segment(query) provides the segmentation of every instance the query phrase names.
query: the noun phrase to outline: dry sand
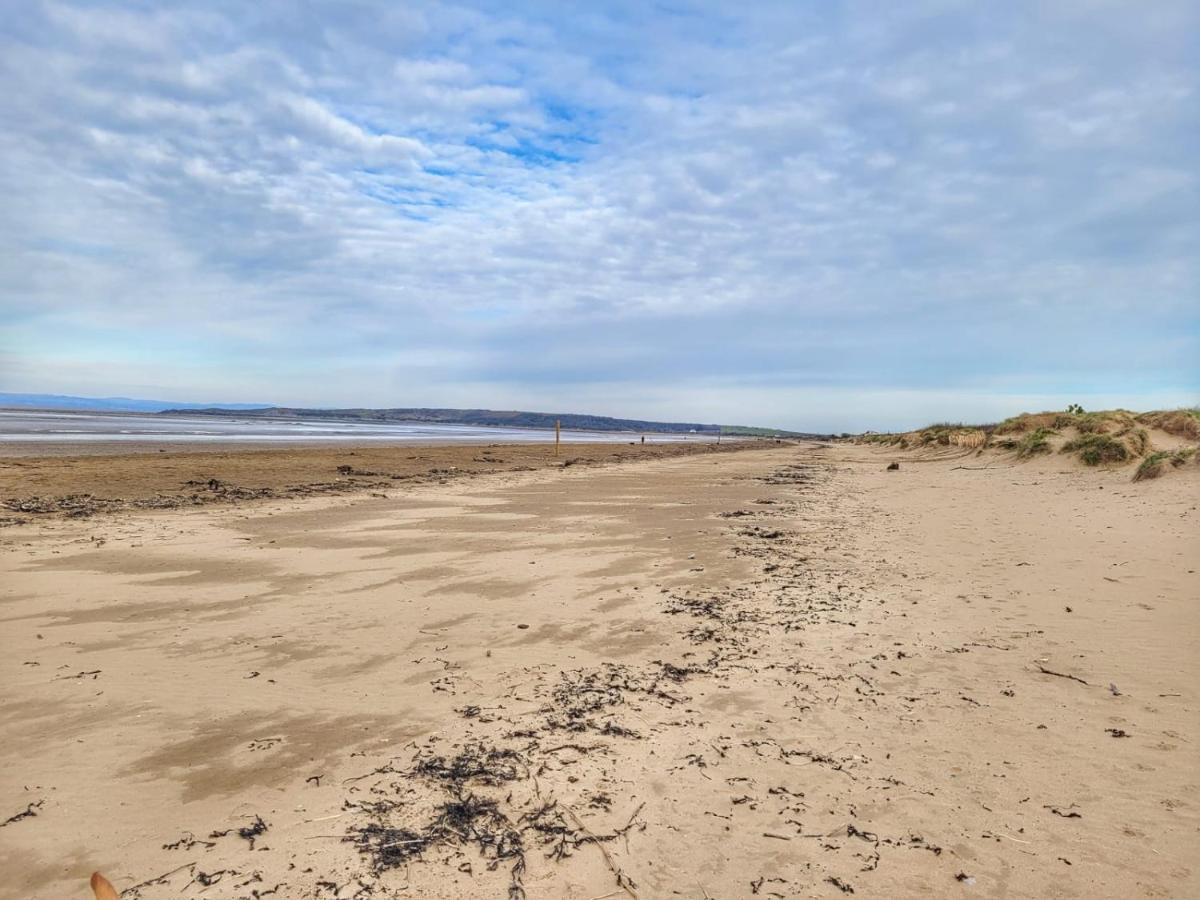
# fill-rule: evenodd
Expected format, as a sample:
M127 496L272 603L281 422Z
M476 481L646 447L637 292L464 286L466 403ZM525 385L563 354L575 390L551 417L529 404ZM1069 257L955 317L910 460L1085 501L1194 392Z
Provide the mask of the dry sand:
M947 897L1200 897L1200 680L1198 480L1191 474L1131 485L1128 471L1082 471L1053 459L967 470L954 458L883 467L890 458L866 447L786 445L739 453L701 453L600 467L543 468L406 486L378 499L366 492L36 521L0 530L1 724L0 827L0 897L87 897L86 876L99 867L130 897L497 898L528 898ZM375 848L364 856L347 834Z

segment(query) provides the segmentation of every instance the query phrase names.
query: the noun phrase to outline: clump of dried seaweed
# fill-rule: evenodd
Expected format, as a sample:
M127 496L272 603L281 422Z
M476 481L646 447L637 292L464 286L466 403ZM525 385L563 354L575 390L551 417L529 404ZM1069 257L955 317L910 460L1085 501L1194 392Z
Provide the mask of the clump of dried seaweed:
M367 857L375 875L403 866L429 849L474 847L492 870L504 863L511 862L509 896L514 900L525 897L522 881L525 868L525 850L521 832L502 809L498 800L476 792L473 787L495 788L506 783L529 778L528 761L515 750L471 743L452 756L435 755L419 756L411 770L403 775L439 789L441 796L419 827L393 825L390 820L401 804L393 802L371 804L372 821L352 827L344 838Z
M665 669L641 671L621 664L606 663L599 668L564 672L551 692L551 701L542 711L546 716L546 726L551 729L578 732L593 730L611 734L627 730L610 719L603 722L597 721L596 716L626 703L627 695L634 694L653 699L669 707L682 702L686 698L663 689L662 681L679 681Z
M468 744L464 749L453 757L431 756L418 761L415 771L417 775L452 785L460 785L473 780L492 787L528 775L527 763L522 755L513 750L485 746L481 743Z
M514 800L513 783L531 781L530 761L521 751L475 743L464 746L453 756L419 754L403 777L434 789L438 798L430 805L422 804L419 824L392 821L406 811L400 802L357 806L369 815L371 821L351 827L343 838L367 858L375 876L402 867L432 851L474 849L490 871L508 865L509 873L508 895L511 900L523 900L526 857L530 845L543 848L548 859L563 860L584 845L597 845L621 887L632 887L633 883L620 869L602 845L617 839L639 825L640 805L625 826L599 835L587 829L573 811L554 800L539 799L536 805L518 814L519 801ZM470 871L470 862L464 862L460 869ZM612 801L605 795L603 808Z

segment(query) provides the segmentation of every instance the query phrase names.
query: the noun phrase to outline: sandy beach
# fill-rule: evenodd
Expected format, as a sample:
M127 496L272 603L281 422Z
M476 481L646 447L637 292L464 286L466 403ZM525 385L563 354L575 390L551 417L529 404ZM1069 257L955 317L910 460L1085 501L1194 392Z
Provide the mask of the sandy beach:
M1128 469L1088 469L1057 457L976 460L966 449L921 459L866 445L766 444L750 448L572 447L557 461L546 447L296 450L257 454L159 452L94 459L64 456L2 460L0 496L55 498L85 492L121 503L3 514L22 523L0 528L0 723L0 898L85 898L91 871L101 869L127 897L430 898L1050 897L1192 897L1200 895L1200 530L1196 471L1133 484Z

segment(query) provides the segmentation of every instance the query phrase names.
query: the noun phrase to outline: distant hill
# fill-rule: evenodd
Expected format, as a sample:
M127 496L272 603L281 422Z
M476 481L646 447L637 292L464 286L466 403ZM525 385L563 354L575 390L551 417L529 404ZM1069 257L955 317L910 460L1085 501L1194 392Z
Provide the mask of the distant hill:
M723 435L738 436L771 437L790 437L816 439L821 439L832 437L832 435L809 433L793 432L774 428L736 425L721 425L720 430Z
M361 422L412 422L534 428L553 428L557 420L565 429L596 431L620 431L654 433L696 433L712 435L824 438L829 436L766 428L685 422L662 422L570 413L550 413L477 409L417 408L372 409L368 408L328 409L271 407L239 411L239 417L315 419L330 419ZM162 412L186 412L192 415L223 415L229 410L189 408Z
M121 397L95 398L49 394L0 393L0 407L87 411L98 412L146 412L155 413L167 410L188 411L199 409L233 411L240 411L264 408L268 404L221 403L190 403Z
M423 408L354 408L330 409L278 407L265 404L230 403L191 403L122 397L97 398L49 394L0 393L0 407L98 412L127 412L221 416L235 413L240 417L256 417L282 419L329 419L357 422L407 422L552 429L558 420L565 429L595 431L617 431L655 433L695 433L711 435L810 438L824 438L830 435L795 432L763 427L722 425L690 422L663 422L571 413L550 413L477 409Z
M721 425L681 422L659 422L580 414L468 409L393 408L385 409L354 408L346 409L322 409L271 407L239 410L239 416L274 418L323 419L364 422L412 422L534 428L553 428L557 420L566 429L600 431L623 431L657 433L689 433L720 434ZM224 415L228 409L197 409L188 407L161 411L165 413L184 412L193 415Z

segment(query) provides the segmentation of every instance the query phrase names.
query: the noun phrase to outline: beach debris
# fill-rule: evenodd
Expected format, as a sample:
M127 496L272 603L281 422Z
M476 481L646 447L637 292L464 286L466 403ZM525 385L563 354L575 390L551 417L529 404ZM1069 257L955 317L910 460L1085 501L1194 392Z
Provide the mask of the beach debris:
M254 850L257 839L267 832L269 825L260 816L254 815L254 820L250 825L238 828L232 828L221 831L214 831L209 834L209 838L219 838L224 837L234 832L249 843L249 849Z
M887 467L887 471L898 471L900 468L900 462L891 462Z
M195 883L197 879L196 861L192 861L181 865L159 875L124 889L120 894L127 900L136 900L141 897L141 889L155 885L165 885L173 875L186 871L192 876L188 884ZM238 875L236 871L229 874Z
M917 644L888 643L873 657L832 660L804 652L804 631L812 626L858 628L865 637L872 623L852 614L877 598L843 567L827 566L819 551L843 548L838 536L790 530L807 493L837 470L829 466L783 466L755 480L776 486L776 496L739 515L716 514L736 556L756 557L751 581L689 588L660 585L661 657L651 662L597 663L566 671L556 665L516 667L498 705L494 693L463 697L442 730L413 745L412 756L392 756L368 773L340 781L345 794L336 834L312 835L336 839L361 860L349 881L344 868L313 873L305 886L312 896L377 896L418 889L418 860L468 875L482 894L485 878L495 878L496 895L523 900L527 868L548 862L565 865L581 854L599 853L613 878L608 896L639 896L633 864L637 833L650 827L673 829L686 823L642 818L642 797L624 795L625 742L642 741L632 752L687 789L707 783L732 787L705 821L763 836L759 843L818 847L838 858L840 872L885 868L891 855L916 850L942 856L942 847L914 833L889 835L847 802L838 827L803 825L846 789L855 803L867 802L874 790L933 796L931 791L899 781L885 767L884 754L871 761L858 746L811 749L771 737L771 731L823 704L840 711L881 707L911 718L914 703L931 700L936 691L909 697L890 689L886 669L922 652ZM714 702L742 683L765 682L778 688L780 703L761 719L764 735L744 738L707 730ZM751 885L752 893L781 897L769 884L783 880L760 876ZM843 893L855 893L853 884L832 874L825 880ZM669 729L678 729L679 744L654 740ZM226 891L233 876L220 869L204 877L221 877ZM436 659L448 671L460 665Z
M771 631L782 635L834 619L860 602L854 590L835 581L824 588L798 580L804 560L793 532L769 527L733 529L735 552L772 561L766 584L771 597L764 605L761 586L739 585L712 592L662 589L662 613L683 618L678 634L686 641L711 648L640 664L608 663L534 676L532 692L544 702L515 720L504 709L473 702L456 708L472 736L447 750L431 737L406 770L393 762L347 782L352 792L344 808L355 815L343 838L359 850L377 879L418 859L436 859L480 878L479 858L487 870L504 873L509 900L525 897L524 877L535 850L554 862L566 862L581 850L595 846L613 876L617 894L636 897L638 889L625 864L610 851L613 842L646 827L640 819L641 803L621 826L593 830L571 807L609 814L621 804L611 791L612 781L592 781L608 772L614 741L639 740L664 728L692 726L699 715L689 694L748 672L763 671L755 660ZM853 782L861 777L853 770L869 761L860 753L826 753L746 741L741 746L788 766L821 765ZM676 757L678 771L716 782L725 761L740 745L719 737ZM843 825L839 834L868 843L868 852L854 851L870 870L879 864L880 847L942 850L918 837L882 838L869 831ZM761 832L774 840L793 841L801 837L797 816L805 810L804 793L782 789L781 821ZM884 696L869 673L823 673L822 677L843 685L847 694L875 704ZM800 493L818 476L814 467L784 467L763 479ZM792 661L778 668L779 677L810 677L811 664ZM751 813L768 808L750 792L730 801ZM781 514L791 514L794 501L772 501ZM369 789L370 800L352 796ZM635 717L647 729L629 727ZM792 636L789 646L803 646Z
M1109 689L1110 693L1114 696L1122 696L1122 693L1113 682L1110 682Z
M1114 738L1128 738L1132 736L1124 729L1112 727L1104 730Z
M540 846L550 860L563 860L587 844L599 848L620 889L636 898L635 885L602 845L621 837L637 826L643 803L635 809L624 826L602 834L592 832L570 808L535 791L536 803L519 813L512 786L534 782L529 759L518 750L476 742L466 745L454 756L418 753L411 769L401 775L441 793L421 824L391 824L389 817L401 802L390 799L366 805L372 821L350 827L343 839L367 857L376 876L438 849L453 852L471 846L492 871L504 864L509 870L509 900L522 900L525 896L523 880L526 869L526 856L531 846ZM470 861L463 863L459 870L470 871ZM389 781L390 787L399 791L400 783Z
M1082 818L1082 815L1074 810L1074 804L1064 810L1058 807L1050 805L1043 806L1044 809L1050 810L1053 814L1063 818L1073 819Z
M45 800L37 800L39 801L29 803L25 810L9 817L0 824L0 828L5 827L9 825L28 818L34 817L38 815L37 810L43 806Z
M1059 672L1048 669L1038 663L1037 669L1042 673L1075 681L1085 685L1090 685L1089 682L1077 676Z
M217 845L215 841L207 841L198 839L190 832L186 832L177 841L162 844L162 849L167 850L175 850L182 849L189 850L196 846L202 846L207 849L211 849Z

